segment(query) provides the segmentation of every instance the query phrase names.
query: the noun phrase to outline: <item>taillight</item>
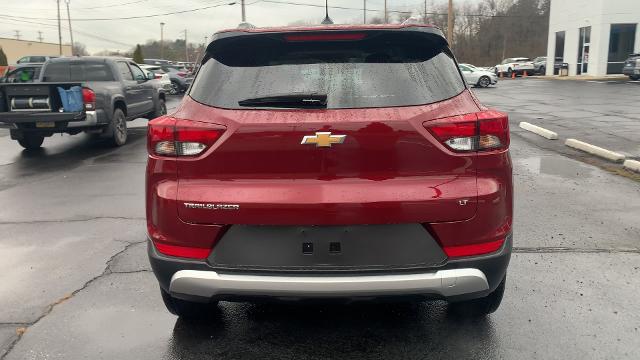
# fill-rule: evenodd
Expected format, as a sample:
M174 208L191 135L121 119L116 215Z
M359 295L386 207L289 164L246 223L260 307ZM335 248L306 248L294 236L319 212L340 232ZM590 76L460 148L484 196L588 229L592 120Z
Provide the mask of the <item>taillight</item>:
M84 109L88 111L95 110L96 106L96 97L95 93L92 89L84 87L82 89L82 94L84 106Z
M452 150L457 152L484 151L506 149L509 145L509 132L508 119L507 115L496 111L488 111L456 116L428 121L423 124L428 131L439 141Z
M168 117L162 117L150 121L148 125L148 152L152 155L173 157L177 156L181 157L195 156L200 154L206 149L210 147L218 140L225 130L223 126L215 124L179 119Z
M162 74L155 74L155 79L161 79L162 78Z
M187 76L187 73L183 72L177 72L177 75L184 78L185 77Z

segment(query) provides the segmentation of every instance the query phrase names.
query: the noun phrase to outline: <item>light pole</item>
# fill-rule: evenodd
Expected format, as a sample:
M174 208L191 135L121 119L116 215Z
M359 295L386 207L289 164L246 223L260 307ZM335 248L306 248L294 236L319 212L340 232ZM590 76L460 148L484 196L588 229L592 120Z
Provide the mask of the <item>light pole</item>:
M165 24L164 22L160 22L161 35L160 46L160 58L163 59L164 59L164 51L163 34L163 28Z
M366 12L367 12L366 5L366 0L363 0L363 24L366 24L367 23L366 16L367 15Z
M387 0L384 0L384 23L386 24L388 23L388 19L387 4Z
M185 62L189 62L188 54L188 50L187 33L187 29L184 30L185 42Z
M424 0L424 12L423 23L426 24L427 24L427 0Z
M449 0L448 9L447 31L447 39L450 45L454 44L453 43L453 0Z
M241 19L242 23L245 23L246 21L246 15L245 4L245 0L241 0Z

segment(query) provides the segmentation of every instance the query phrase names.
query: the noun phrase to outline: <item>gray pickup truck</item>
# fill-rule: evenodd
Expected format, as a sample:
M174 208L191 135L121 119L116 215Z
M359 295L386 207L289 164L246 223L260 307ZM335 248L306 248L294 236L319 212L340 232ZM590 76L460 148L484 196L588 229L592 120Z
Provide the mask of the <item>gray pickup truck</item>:
M127 139L127 121L142 117L151 119L166 114L165 94L152 74L147 74L133 62L123 58L97 57L65 57L48 60L44 65L36 82L24 84L12 83L0 84L0 127L9 128L12 139L17 140L25 149L35 149L41 147L45 137L51 136L55 133L77 134L83 132L94 134L98 137L108 138L113 145L118 146L125 144ZM83 100L70 104L66 97L67 92Z

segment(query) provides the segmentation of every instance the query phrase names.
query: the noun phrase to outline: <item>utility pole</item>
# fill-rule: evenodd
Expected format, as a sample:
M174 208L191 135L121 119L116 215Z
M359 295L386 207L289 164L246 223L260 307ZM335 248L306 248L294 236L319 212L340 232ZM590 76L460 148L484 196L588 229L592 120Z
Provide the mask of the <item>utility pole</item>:
M163 59L164 59L164 49L163 32L163 28L165 24L164 22L161 22L160 25L161 32L160 37L161 37L160 42L160 58Z
M246 21L245 1L246 0L241 0L241 19L242 23L245 23Z
M387 0L384 0L384 23L387 24L388 22L388 17L387 4Z
M63 55L62 48L62 37L61 26L60 7L60 0L57 0L57 20L58 24L59 44L59 55L61 56Z
M366 24L367 22L367 18L366 20L367 14L366 0L363 0L363 24Z
M450 47L453 43L453 0L449 0L448 8L447 33L447 39L450 45Z
M20 30L14 30L15 34L16 40L20 40Z
M43 42L43 40L42 31L38 31L38 35L39 33L38 38L39 42Z
M71 54L73 57L74 53L74 43L72 30L70 14L69 6L70 0L65 0L66 4L67 13L69 28L72 51L71 49Z

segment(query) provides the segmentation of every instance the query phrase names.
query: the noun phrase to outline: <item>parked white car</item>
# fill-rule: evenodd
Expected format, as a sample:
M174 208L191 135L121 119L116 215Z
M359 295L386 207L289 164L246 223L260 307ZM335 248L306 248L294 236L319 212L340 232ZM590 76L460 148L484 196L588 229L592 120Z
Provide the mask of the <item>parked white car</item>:
M170 77L160 66L149 65L143 64L137 64L141 69L146 72L151 72L155 75L155 79L160 82L161 88L168 92L170 91L172 87Z
M530 75L534 74L535 67L531 59L523 57L519 57L515 58L508 58L502 61L502 63L495 66L495 74L504 73L510 78L514 72L517 75L523 75L525 71Z
M459 64L459 68L463 75L467 84L474 86L486 88L488 86L497 84L499 78L493 73L484 69L476 67L470 64Z

